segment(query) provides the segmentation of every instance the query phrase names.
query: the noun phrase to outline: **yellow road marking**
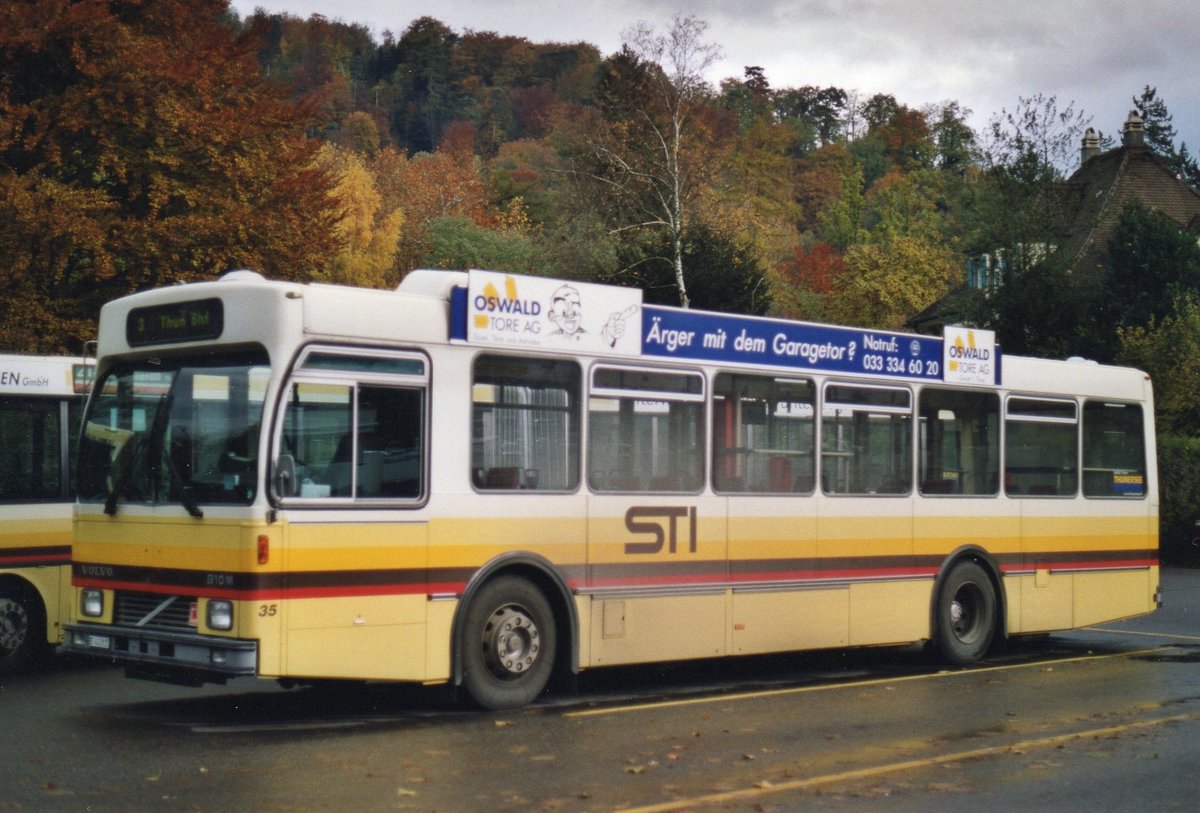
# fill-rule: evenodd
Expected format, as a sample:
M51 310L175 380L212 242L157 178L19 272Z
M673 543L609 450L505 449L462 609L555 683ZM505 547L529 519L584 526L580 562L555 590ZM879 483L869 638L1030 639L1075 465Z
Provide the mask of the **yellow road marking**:
M570 718L583 718L687 706L729 702L836 690L861 688L960 676L970 676L1050 665L1067 664L1152 654L1167 651L1168 647L1156 647L1151 649L1096 655L1086 655L1070 658L930 673L838 683L833 683L690 698L567 712L564 716Z
M803 790L818 786L877 777L882 775L937 766L1008 753L1017 753L1056 746L1076 740L1105 738L1126 732L1200 719L1200 711L1188 714L1178 715L1026 740L1019 742L879 765L837 773L771 784L764 783L756 787L687 798L652 805L630 808L621 808L622 813L659 813L757 798L768 794Z
M1125 630L1120 630L1097 627L1088 627L1084 630L1114 634L1136 636L1153 637L1187 641L1200 642L1200 636L1192 636L1168 633L1149 631Z

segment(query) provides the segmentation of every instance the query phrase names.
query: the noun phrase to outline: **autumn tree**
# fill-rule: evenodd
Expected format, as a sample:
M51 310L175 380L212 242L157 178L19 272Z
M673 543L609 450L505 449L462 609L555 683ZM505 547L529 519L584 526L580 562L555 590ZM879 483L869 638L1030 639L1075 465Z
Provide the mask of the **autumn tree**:
M1154 382L1155 405L1159 432L1172 432L1196 436L1200 431L1200 293L1178 297L1171 303L1166 316L1143 325L1120 328L1118 332L1119 349L1117 355L1117 362L1147 371Z
M75 350L92 335L99 304L115 295L176 281L205 278L235 267L252 267L276 276L305 277L323 267L336 244L328 195L331 182L312 161L317 145L305 138L305 128L315 121L313 107L293 101L290 92L259 74L257 29L238 34L223 0L165 0L149 3L126 0L48 1L0 4L0 246L0 283L10 294L0 306L0 346L21 351Z
M682 241L689 272L689 290L693 306L706 310L736 313L763 314L770 308L771 293L766 274L752 246L733 235L703 224L690 226ZM647 302L670 305L678 303L672 264L668 261L673 250L673 238L665 232L646 235L648 239L641 243L622 243L623 266L631 270L617 282L642 288Z
M1182 298L1200 296L1200 252L1195 235L1181 228L1165 215L1132 203L1125 209L1109 244L1107 285L1110 305L1108 309L1116 326L1133 327L1161 321L1171 313L1175 303Z
M322 125L331 129L358 107L366 93L368 61L374 45L366 25L346 23L316 14L304 19L288 14L270 14L259 8L245 20L245 26L265 33L259 52L259 60L266 74L290 87L295 94L309 97L318 103Z
M745 69L745 81L727 79L722 82L722 111L712 111L713 118L734 115L739 121L733 137L716 139L722 157L715 163L713 180L702 192L695 218L716 230L736 236L737 241L751 248L766 267L772 267L789 256L798 239L797 226L802 214L795 195L796 160L793 155L794 129L776 120L772 100L773 92L761 67L750 66Z
M794 135L792 150L798 156L806 155L813 150L836 142L842 136L842 119L848 103L848 93L836 87L803 86L799 88L783 88L772 93L772 103L777 120L788 127Z
M490 225L499 214L489 204L479 161L473 154L439 150L432 153L418 153L410 158L391 147L383 149L369 165L375 177L376 188L380 195L381 211L399 211L403 219L397 246L394 282L421 263L430 253L430 226L438 218L463 217L480 226Z
M899 236L886 243L861 243L850 248L844 258L846 271L837 277L833 316L842 323L900 330L909 318L945 295L959 279L959 266L953 253L938 245L911 236Z
M819 237L837 250L845 253L852 245L865 240L866 234L863 225L863 212L865 204L863 192L863 175L861 165L852 161L843 166L839 181L838 196L829 198L825 203L819 215Z
M799 244L794 247L793 254L778 263L770 277L772 294L771 314L787 318L826 321L831 320L831 304L836 294L839 278L847 271L842 255L827 243L818 242L810 246Z
M934 162L938 169L961 176L974 163L977 151L977 136L967 122L967 118L971 115L971 110L961 107L956 101L946 101L927 109L926 115L935 149Z
M393 128L401 143L416 151L430 151L439 143L443 127L462 116L462 98L455 81L456 75L453 68L454 50L460 36L443 23L427 15L412 22L395 45L391 72L388 78L398 86L398 105L394 112ZM382 54L382 59L386 61L389 54Z
M1071 104L1061 109L1055 97L1039 95L1021 99L1013 111L1004 110L992 117L979 142L980 172L975 182L963 193L963 245L968 255L987 254L1003 260L1007 282L1016 281L1052 254L1053 248L1066 230L1071 210L1064 198L1063 169L1076 159L1079 141L1089 120ZM1058 273L1054 268L1036 271L1041 278ZM1034 287L1040 283L1031 278Z
M339 214L335 224L335 232L341 247L333 256L329 265L318 277L326 281L369 287L386 287L396 280L395 268L404 216L402 209L386 209L366 161L357 153L326 144L318 155L318 164L336 180L332 192Z
M538 272L536 248L527 234L518 229L486 229L465 216L436 217L430 222L427 233L428 252L420 263L426 267L460 269L481 268L513 273L534 274Z

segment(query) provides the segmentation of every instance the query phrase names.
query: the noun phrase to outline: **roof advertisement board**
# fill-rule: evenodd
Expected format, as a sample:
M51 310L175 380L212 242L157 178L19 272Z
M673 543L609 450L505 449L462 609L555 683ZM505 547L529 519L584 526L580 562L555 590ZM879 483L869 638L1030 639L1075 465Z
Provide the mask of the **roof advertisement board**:
M452 339L477 344L724 363L749 364L818 372L990 386L999 383L999 350L991 331L947 326L945 338L703 311L643 304L641 291L637 289L474 270L470 271L468 289L457 289L453 299Z
M548 349L570 349L582 352L637 356L641 351L639 330L642 292L637 289L473 270L468 277L466 339L470 343Z
M939 338L787 321L647 306L643 310L643 355L777 366L824 372L931 380L941 380L942 342Z

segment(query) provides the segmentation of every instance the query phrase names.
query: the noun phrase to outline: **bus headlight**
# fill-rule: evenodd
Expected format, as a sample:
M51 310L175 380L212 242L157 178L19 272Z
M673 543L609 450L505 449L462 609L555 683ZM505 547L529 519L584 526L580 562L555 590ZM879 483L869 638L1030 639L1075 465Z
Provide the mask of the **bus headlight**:
M227 631L233 628L233 606L231 601L227 600L212 599L208 601L206 615L207 626L214 630Z
M95 618L103 616L104 611L104 600L103 591L98 589L82 589L80 596L80 608L82 616Z

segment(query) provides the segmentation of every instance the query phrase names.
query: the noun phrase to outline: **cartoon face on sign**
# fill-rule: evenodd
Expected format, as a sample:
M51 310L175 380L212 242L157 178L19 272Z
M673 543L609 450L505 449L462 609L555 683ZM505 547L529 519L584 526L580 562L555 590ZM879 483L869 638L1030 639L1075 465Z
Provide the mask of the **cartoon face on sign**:
M581 340L588 332L583 326L582 298L578 289L570 284L563 284L554 291L546 316L555 328L549 335L568 340ZM625 333L625 320L638 312L638 305L629 305L624 310L611 312L599 334L608 347L614 348Z
M555 347L608 354L637 355L642 348L637 316L641 307L641 291L637 289L478 270L471 270L466 298L467 334L463 339L472 343L517 345L527 347Z
M571 285L565 284L555 290L547 313L547 317L551 323L555 325L555 329L550 335L577 339L583 336L586 332L582 326L582 303L579 291Z

